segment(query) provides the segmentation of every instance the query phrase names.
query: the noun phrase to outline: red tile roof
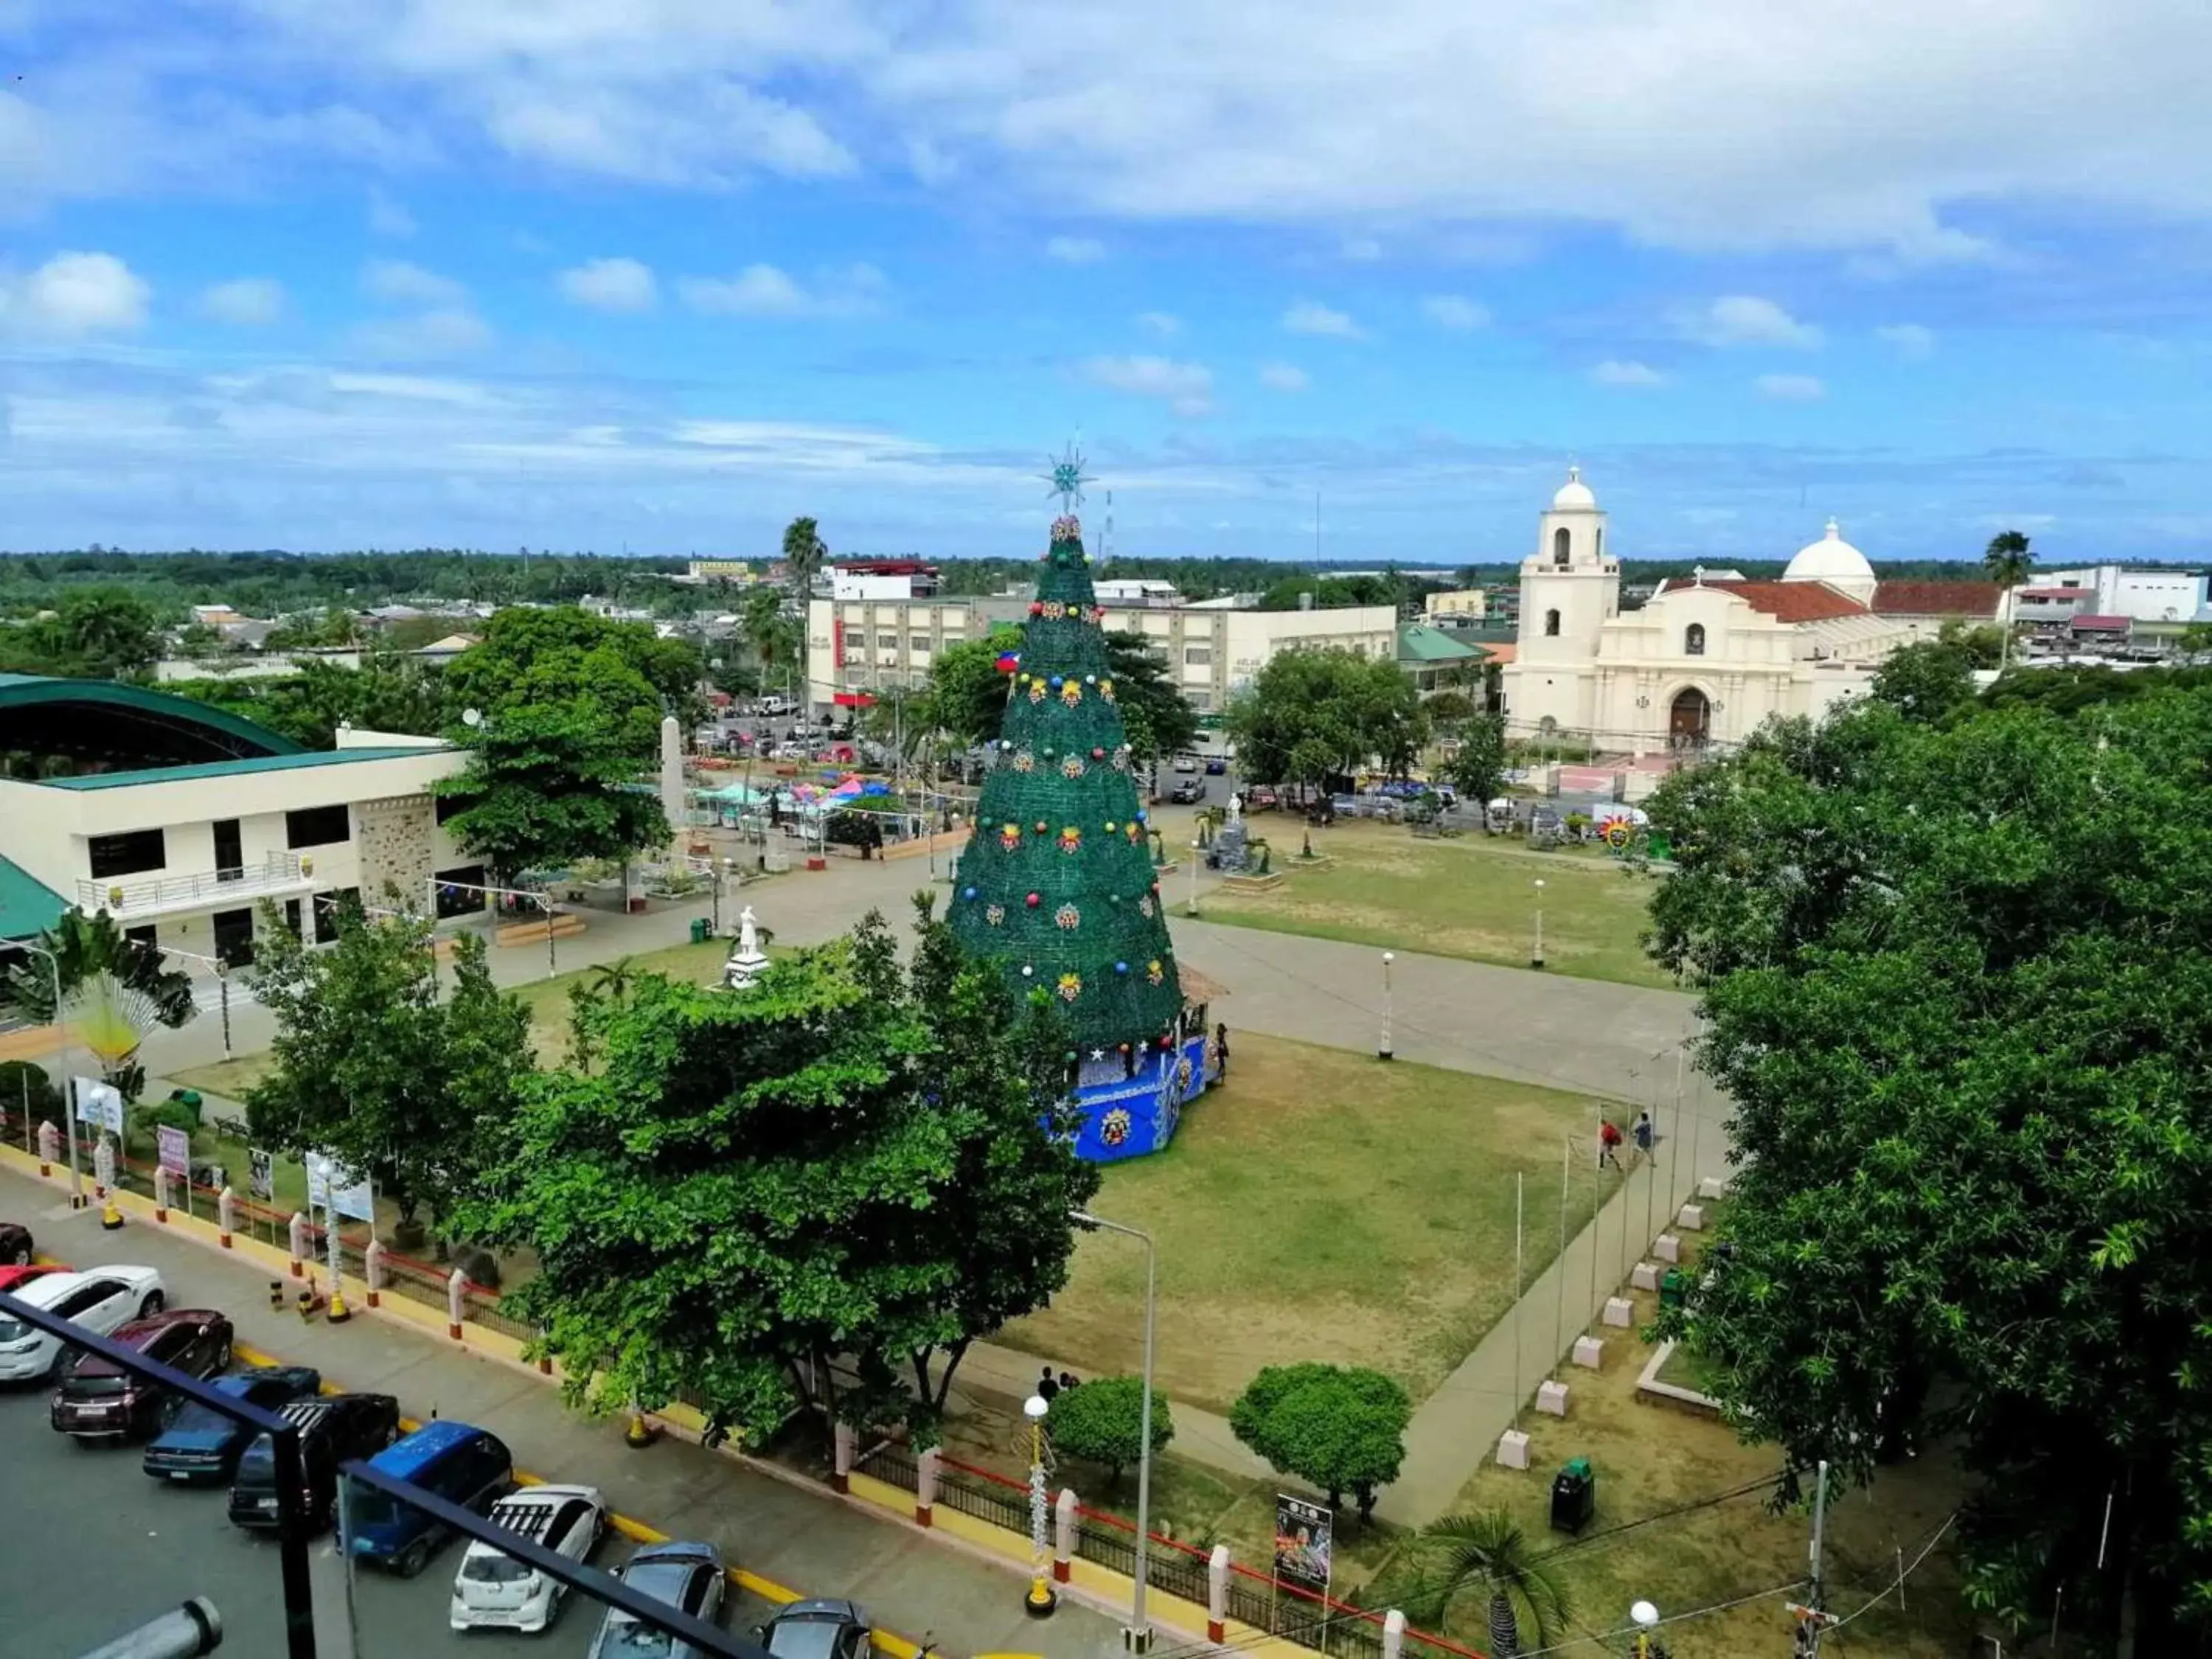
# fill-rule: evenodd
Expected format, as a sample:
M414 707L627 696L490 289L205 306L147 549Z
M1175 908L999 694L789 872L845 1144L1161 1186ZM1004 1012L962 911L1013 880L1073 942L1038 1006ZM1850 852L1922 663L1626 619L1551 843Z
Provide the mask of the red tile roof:
M1706 581L1702 584L1705 587L1735 593L1756 610L1785 623L1796 624L1866 613L1864 605L1819 581Z
M1485 653L1487 662L1500 665L1514 663L1517 656L1517 644L1511 642L1477 641L1477 648Z
M2130 629L2130 618L2121 615L2088 615L2074 617L2069 624L2071 630L2124 633Z
M1966 581L1912 580L1887 580L1878 583L1872 608L1878 614L1897 616L1995 617L2002 590L1997 584Z

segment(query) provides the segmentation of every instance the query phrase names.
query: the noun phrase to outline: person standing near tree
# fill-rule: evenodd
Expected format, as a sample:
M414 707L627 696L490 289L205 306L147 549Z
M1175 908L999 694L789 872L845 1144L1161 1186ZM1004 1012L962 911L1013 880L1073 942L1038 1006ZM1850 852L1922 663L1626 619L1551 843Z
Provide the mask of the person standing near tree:
M1601 1119L1598 1146L1597 1164L1601 1170L1609 1164L1618 1171L1622 1170L1616 1151L1622 1139L1620 1132L1609 1118Z

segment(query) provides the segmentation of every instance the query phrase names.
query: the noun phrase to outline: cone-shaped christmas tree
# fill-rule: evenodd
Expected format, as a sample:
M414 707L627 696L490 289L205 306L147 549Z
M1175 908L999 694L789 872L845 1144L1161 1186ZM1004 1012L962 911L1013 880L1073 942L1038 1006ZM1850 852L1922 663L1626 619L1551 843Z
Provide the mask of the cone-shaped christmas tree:
M1170 1033L1183 1005L1121 713L1116 707L1103 629L1076 518L1058 518L1011 676L1010 701L977 806L974 835L957 869L951 921L957 934L978 955L1000 963L1018 995L1039 988L1059 1000L1089 1058L1102 1052L1139 1054Z

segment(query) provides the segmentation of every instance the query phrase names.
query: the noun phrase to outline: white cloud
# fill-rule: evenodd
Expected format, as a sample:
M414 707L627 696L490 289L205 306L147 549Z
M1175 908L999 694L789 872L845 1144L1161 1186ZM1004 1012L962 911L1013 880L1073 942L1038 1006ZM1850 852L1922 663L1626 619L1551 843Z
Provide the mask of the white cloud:
M376 319L356 327L350 337L355 352L372 358L401 360L437 359L464 356L480 350L491 343L492 331L481 318L464 307L434 309L410 316Z
M1300 301L1291 305L1282 315L1281 326L1287 331L1300 335L1358 339L1365 337L1365 332L1351 315L1314 301Z
M1346 240L1340 249L1341 257L1347 261L1356 263L1371 263L1382 259L1384 251L1380 241L1373 237L1355 237Z
M1449 295L1429 295L1421 301L1421 309L1427 319L1440 327L1457 331L1471 331L1486 326L1492 319L1486 307L1463 296Z
M1923 325L1909 324L1880 326L1875 330L1875 337L1893 349L1901 357L1910 360L1923 360L1933 355L1938 339L1934 331Z
M434 307L454 307L466 303L466 289L461 283L410 262L381 258L370 261L364 269L362 280L364 290L373 299L396 305L417 305Z
M236 326L265 326L282 319L288 301L283 284L272 279L248 277L231 280L210 286L201 294L199 304L202 313L216 321Z
M775 265L755 263L729 278L687 277L677 284L685 304L705 314L797 317L823 317L864 314L879 308L889 287L884 276L872 265L860 263L821 272L810 288Z
M1304 392L1310 388L1310 378L1304 371L1290 363L1271 362L1262 366L1259 372L1259 378L1262 385L1273 391L1287 394Z
M1820 328L1800 321L1777 302L1756 295L1731 295L1717 299L1701 310L1677 313L1677 329L1687 337L1714 347L1769 346L1802 349L1818 349L1823 339Z
M1598 385L1609 387L1630 389L1654 389L1667 384L1666 377L1657 370L1640 361L1607 359L1596 364L1590 371L1590 379Z
M1826 387L1820 379L1810 375L1790 374L1771 374L1758 377L1753 385L1760 396L1773 401L1807 403L1822 400L1826 396Z
M1045 251L1047 258L1060 263L1080 265L1096 263L1105 258L1106 250L1103 242L1094 238L1056 235L1046 241Z
M133 331L146 322L151 295L151 288L121 259L106 252L66 252L21 276L0 269L0 329L32 336L76 337Z
M396 240L412 238L418 229L416 220L404 206L380 188L372 187L369 193L368 213L368 226L372 233L379 236Z
M1202 366L1154 356L1096 356L1083 365L1083 375L1092 383L1129 394L1164 401L1178 416L1193 417L1207 414L1212 408L1212 374Z
M603 311L619 313L641 313L652 310L657 303L657 284L651 268L632 258L615 257L598 258L560 272L556 282L562 292L570 301Z
M1182 325L1180 319L1172 314L1153 309L1139 313L1135 319L1137 325L1145 331L1160 338L1171 337L1180 332Z

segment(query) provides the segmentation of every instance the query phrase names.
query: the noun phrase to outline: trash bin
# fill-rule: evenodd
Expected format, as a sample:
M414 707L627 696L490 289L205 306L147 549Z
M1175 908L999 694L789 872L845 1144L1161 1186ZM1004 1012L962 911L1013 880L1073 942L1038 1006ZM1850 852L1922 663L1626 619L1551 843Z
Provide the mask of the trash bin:
M203 1102L200 1093L196 1090L180 1088L173 1090L167 1097L169 1103L186 1109L191 1115L196 1126L202 1121Z
M1662 1308L1678 1308L1683 1305L1690 1283L1688 1275L1679 1267L1668 1268L1660 1279L1658 1291Z
M1577 1533L1593 1518L1595 1508L1595 1478L1589 1461L1582 1456L1569 1460L1555 1477L1551 1493L1550 1524L1553 1529Z
M710 920L704 917L696 917L690 922L690 940L694 945L707 943L710 938L712 931Z

